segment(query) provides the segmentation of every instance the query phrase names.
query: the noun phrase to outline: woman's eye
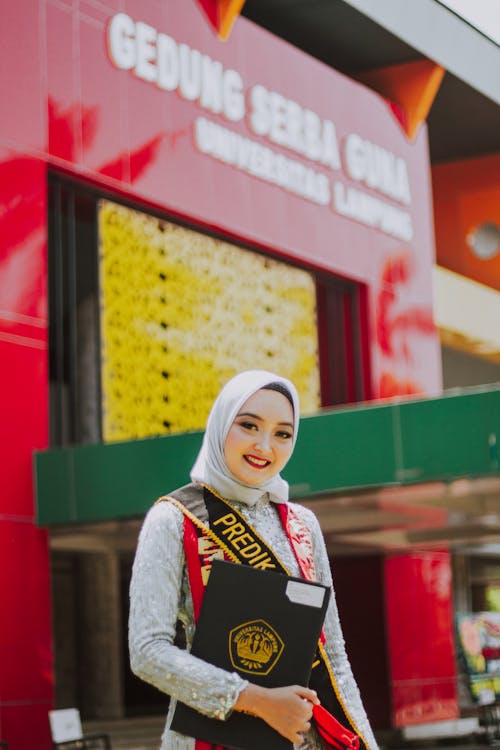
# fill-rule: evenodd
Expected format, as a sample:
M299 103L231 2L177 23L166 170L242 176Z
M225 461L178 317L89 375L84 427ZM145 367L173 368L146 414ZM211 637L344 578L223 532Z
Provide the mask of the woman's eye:
M246 422L240 422L240 426L246 429L250 430L257 429L255 424L254 423Z
M288 439L292 438L292 433L291 433L287 431L280 431L276 433L278 438L283 439Z

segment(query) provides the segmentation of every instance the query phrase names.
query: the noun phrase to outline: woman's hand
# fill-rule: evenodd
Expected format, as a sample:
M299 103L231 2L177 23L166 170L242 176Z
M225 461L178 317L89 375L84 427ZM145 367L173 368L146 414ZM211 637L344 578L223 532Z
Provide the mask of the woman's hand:
M241 693L235 705L235 710L250 713L262 719L274 729L294 744L301 744L303 740L303 734L309 730L313 704L319 704L319 700L315 691L296 685L277 688L266 688L250 683Z

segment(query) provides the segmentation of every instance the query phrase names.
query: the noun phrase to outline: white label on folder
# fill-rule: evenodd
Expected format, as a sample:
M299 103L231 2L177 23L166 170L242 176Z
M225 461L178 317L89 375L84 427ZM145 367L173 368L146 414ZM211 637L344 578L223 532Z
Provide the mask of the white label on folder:
M303 583L295 581L288 581L286 589L286 595L289 600L295 603L302 604L319 608L322 606L324 600L325 590L323 587L311 585L307 583Z

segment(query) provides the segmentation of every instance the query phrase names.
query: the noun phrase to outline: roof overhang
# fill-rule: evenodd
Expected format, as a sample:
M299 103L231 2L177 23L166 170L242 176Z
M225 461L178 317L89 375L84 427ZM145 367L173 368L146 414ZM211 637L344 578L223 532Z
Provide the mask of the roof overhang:
M498 45L469 24L443 4L435 0L421 0L417 3L401 3L401 0L342 0L408 44L422 55L438 63L455 76L496 103L500 104L500 77L498 73L499 57Z
M453 549L487 556L500 554L500 477L488 477L392 487L337 494L301 501L313 510L318 518L329 550L334 556L344 555L397 554L436 549ZM135 548L142 519L134 518L109 521L63 524L51 527L50 545L52 552L109 553L130 554Z
M335 554L352 555L380 553L397 554L418 550L443 549L475 550L476 545L482 545L482 554L500 554L500 477L458 479L446 482L434 482L395 487L385 487L352 494L343 494L312 500L306 500L304 504L311 508L319 519L328 546Z
M436 0L420 0L416 2L402 2L398 0L324 0L312 3L308 0L285 2L281 0L246 0L242 14L256 23L346 75L356 78L363 72L417 60L430 60L445 68L446 72L427 119L431 160L433 164L500 152L500 99L499 46Z

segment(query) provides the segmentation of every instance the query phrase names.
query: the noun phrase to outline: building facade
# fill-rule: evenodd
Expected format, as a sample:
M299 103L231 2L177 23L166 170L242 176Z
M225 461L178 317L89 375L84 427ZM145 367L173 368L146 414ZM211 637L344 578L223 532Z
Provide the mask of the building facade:
M33 451L91 451L98 445L136 450L156 444L160 450L154 470L166 491L176 485L176 458L183 471L193 459L210 403L226 379L239 370L257 366L278 371L298 384L304 414L312 419L326 409L405 396L437 397L442 387L440 340L433 318L434 237L429 150L425 124L409 139L394 108L382 97L240 17L227 41L218 40L197 3L131 2L80 0L31 1L9 7L3 22L1 87L6 102L0 123L1 212L0 347L2 354L2 472L4 492L0 507L0 533L3 576L0 675L0 736L15 749L50 745L48 710L77 704L84 716L109 718L163 708L162 698L134 682L128 671L125 646L126 587L140 516L156 496L144 482L142 495L115 495L122 478L104 462L96 472L110 485L109 502L98 505L90 480L82 479L83 513L59 468L37 473L37 510L32 467ZM373 725L380 730L459 716L454 649L451 558L447 546L376 553L350 546L334 562L336 584L355 669ZM315 505L313 487L299 477L291 483L294 496ZM342 446L334 443L326 450L332 487ZM372 621L369 641L359 622ZM399 463L399 481L412 480Z

